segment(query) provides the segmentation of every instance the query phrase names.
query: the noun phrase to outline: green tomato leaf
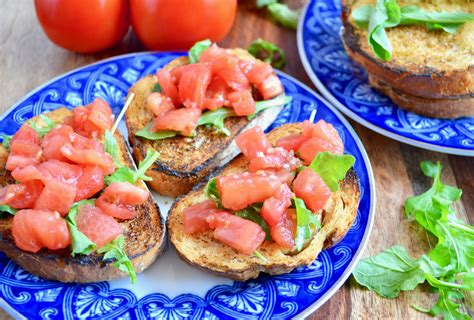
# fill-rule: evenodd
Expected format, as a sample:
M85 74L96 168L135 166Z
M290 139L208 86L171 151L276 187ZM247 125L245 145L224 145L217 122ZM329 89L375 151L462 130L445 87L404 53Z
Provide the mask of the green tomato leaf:
M303 200L299 198L293 197L293 201L296 209L297 221L297 227L295 237L295 245L297 250L301 251L305 243L311 239L314 232L321 227L321 223L319 217L312 212L308 209L307 209Z
M262 204L254 204L244 209L237 211L232 212L233 214L242 218L248 220L252 221L259 225L266 234L266 236L265 240L271 240L270 229L268 225L265 220L264 220L260 214L262 206Z
M149 130L151 125L150 123L148 126L147 126L135 133L135 136L141 137L150 140L160 140L172 137L179 135L179 132L170 130L164 130L156 132L152 132Z
M32 128L37 132L41 139L42 138L53 129L55 125L54 121L50 118L43 114L42 114L38 117L42 120L38 123L32 120L29 120L28 123L30 126Z
M15 215L17 211L17 209L15 209L8 205L4 204L5 205L0 205L0 212L5 212L12 215Z
M197 42L197 43L194 44L192 48L190 49L188 54L189 58L189 62L192 64L198 62L202 52L209 48L212 44L212 41L208 39Z
M113 265L118 268L122 271L128 273L129 276L133 284L137 282L137 277L136 272L130 260L125 252L124 248L125 244L125 239L122 234L115 239L97 250L97 252L104 255L103 260L116 260Z
M353 166L355 162L355 158L351 155L336 155L329 152L319 152L313 160L309 166L309 168L313 169L321 178L329 188L333 192L339 190L339 181L344 179L349 169Z
M76 221L75 220L79 207L88 204L94 206L96 200L92 199L79 201L73 204L65 219L67 223L71 236L71 255L74 256L77 254L81 254L88 255L96 249L96 244L89 239L85 234L78 230Z
M284 52L281 48L274 44L263 39L259 38L250 45L247 50L252 55L258 59L270 64L275 68L280 69L286 64L286 57Z
M10 150L10 142L13 137L13 136L8 135L4 134L2 134L2 143L4 148L8 150Z
M266 6L272 18L277 22L285 27L293 29L297 29L298 22L300 14L300 10L292 10L286 5L278 3L272 3Z

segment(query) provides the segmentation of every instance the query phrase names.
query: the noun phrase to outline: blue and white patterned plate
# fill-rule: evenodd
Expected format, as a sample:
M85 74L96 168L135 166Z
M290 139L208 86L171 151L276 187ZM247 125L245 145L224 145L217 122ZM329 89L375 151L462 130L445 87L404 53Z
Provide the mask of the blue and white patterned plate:
M175 319L185 318L202 319L241 318L287 318L295 316L305 317L324 303L347 279L367 242L373 222L375 194L372 170L365 151L358 137L345 119L325 101L303 84L283 73L279 73L288 94L293 96L293 102L281 112L273 127L289 122L304 121L316 109L318 119L322 118L335 125L344 141L347 152L356 156L355 168L360 178L361 188L361 200L356 219L344 240L331 249L323 251L312 265L300 268L289 274L277 276L262 276L254 281L236 282L207 274L189 266L180 260L171 246L149 269L139 275L137 285L131 285L128 279L90 284L65 284L41 279L21 269L0 252L0 305L19 318L69 318L132 319L145 317ZM58 77L30 93L0 118L0 133L13 134L25 120L33 116L63 106L68 107L90 103L96 96L105 99L117 114L124 102L128 88L144 75L152 73L181 53L136 53L117 57L78 69ZM170 207L172 199L154 195L164 216ZM122 123L120 130L126 134Z
M327 99L346 115L363 125L379 133L396 140L415 146L439 152L461 155L474 156L474 117L464 118L453 120L446 120L424 117L404 110L393 104L389 98L375 90L369 84L366 71L361 67L352 62L345 52L340 36L342 26L340 17L341 9L341 0L311 0L303 10L298 29L298 50L306 71L315 85Z

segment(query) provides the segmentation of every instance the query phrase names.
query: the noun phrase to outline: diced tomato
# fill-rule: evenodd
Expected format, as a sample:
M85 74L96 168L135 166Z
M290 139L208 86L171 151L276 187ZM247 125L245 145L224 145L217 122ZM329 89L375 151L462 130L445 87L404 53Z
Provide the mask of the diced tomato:
M261 211L261 215L270 227L271 226L276 225L281 219L283 215L287 208L289 208L291 204L292 192L287 184L282 184L276 191L274 195L264 201L263 206Z
M256 85L257 89L261 94L264 100L267 100L275 97L283 93L284 91L282 84L280 80L277 75L273 74L269 76L261 83Z
M16 169L17 168L23 168L31 165L34 166L40 163L40 160L26 156L19 155L9 154L5 167L7 170L12 171Z
M51 160L44 162L37 166L38 169L46 180L54 179L71 186L76 186L79 179L82 176L83 172L82 168L80 166L68 163L62 162L58 160Z
M21 182L25 182L33 180L38 180L43 181L44 177L40 171L37 167L33 165L30 165L23 168L16 168L15 170L11 172L12 177L17 181Z
M188 234L192 234L198 232L207 230L211 229L207 221L208 216L217 208L215 202L211 200L208 200L203 202L196 204L186 208L183 212L183 216L184 232Z
M289 185L291 185L292 182L295 177L296 173L297 172L286 169L282 169L275 171L275 174L280 181Z
M290 249L295 246L294 238L295 239L297 221L296 223L296 213L295 209L289 209L284 212L281 220L277 224L270 227L270 233L273 241L274 241L279 245L284 248Z
M201 111L199 109L191 108L181 108L169 111L161 115L154 120L150 129L153 133L162 130L173 130L181 132L182 135L188 136L192 134L201 115Z
M91 241L95 243L98 249L122 234L123 230L122 226L114 218L103 213L101 209L89 204L78 207L78 212L75 219L78 230L85 234Z
M250 160L249 169L250 172L255 172L259 170L272 169L285 169L289 171L294 171L301 161L294 157L294 153L291 151L290 153L282 148L269 148L265 154L258 154L256 158Z
M258 202L262 202L271 196L281 184L281 182L274 174L265 172L253 173L245 172L243 173L233 174L225 176L221 176L217 178L217 187L220 193L223 206L226 208L233 210L240 210L245 208L249 205Z
M104 174L100 167L91 165L87 165L83 167L82 174L79 178L77 182L76 189L76 196L74 200L76 202L84 199L88 199L103 189L104 185Z
M65 220L61 218L59 214L50 211L42 210L19 210L13 218L12 228L12 232L15 243L17 247L25 251L32 252L38 252L41 248L45 247L51 250L55 250L65 248L70 245L71 239L69 231Z
M277 147L281 147L288 151L293 150L293 151L297 151L300 147L300 146L309 138L301 134L292 134L283 137L278 140L277 139L276 145Z
M317 173L313 170L309 168L305 168L299 173L293 183L293 190L297 198L302 198L306 205L311 211L316 212L322 209L327 201L331 196L331 191Z
M181 75L178 86L179 98L183 105L188 108L193 108L202 109L204 104L206 90L211 80L211 69L209 64L201 63L193 63L195 64L190 64L179 67L176 69L181 69Z
M327 123L323 120L319 120L317 123L311 126L304 124L304 135L312 137L307 140L299 147L298 152L307 165L311 163L317 153L327 151L336 154L343 154L344 150L344 146L342 140L337 131L331 124Z
M144 203L149 197L149 192L128 182L114 182L107 187L102 194L96 201L96 206L100 208L104 213L110 216L121 219L133 219L137 214L134 208L134 206Z
M251 92L247 90L243 91L238 91L230 93L227 97L236 114L239 116L245 116L253 114L256 112L256 106L255 101L252 96Z
M153 92L148 95L146 102L146 108L150 111L156 116L160 116L160 115L165 113L170 110L174 109L174 107L173 103L169 97L165 96L158 92Z
M268 149L271 148L271 144L260 127L257 126L250 129L246 130L239 134L235 140L237 145L248 160L252 160L258 156L256 155L265 154Z
M25 124L19 129L10 142L10 153L14 155L19 155L39 159L40 154L41 150L40 143L40 138L36 131L29 126Z
M316 137L326 141L334 145L333 153L338 154L343 154L344 150L344 146L341 138L339 134L332 124L328 123L323 120L319 120L317 123L312 126L311 131L311 137ZM310 129L305 129L308 130Z
M259 84L266 80L269 76L273 74L273 70L270 64L258 61L246 60L239 60L239 66L246 76L249 82L253 84Z
M266 234L259 225L249 220L244 219L224 211L219 210L213 213L208 219L210 227L215 229L213 234L215 239L245 254L252 254L264 241Z
M48 179L45 183L44 187L41 193L34 203L34 209L41 209L55 211L59 212L63 216L67 214L73 203L75 198L76 192L76 187L73 185L69 185L62 182L58 180L52 179Z
M116 170L116 166L111 156L103 151L101 152L91 149L79 150L81 149L76 148L70 143L65 143L60 150L63 155L70 161L78 164L87 165L98 165L102 170L104 174L111 174Z
M178 89L176 85L176 82L174 82L170 72L168 69L162 69L158 71L157 70L157 75L158 81L163 91L162 93L171 99L174 105L178 105L180 102L179 98Z
M6 204L16 209L31 208L41 193L43 189L43 183L38 180L33 180L22 183L9 185L1 189L0 190L0 204Z
M230 102L226 99L230 91L230 89L224 81L219 77L214 77L211 82L206 91L206 98L203 107L204 109L215 110L222 107L226 106L230 106Z
M93 102L85 106L80 106L73 109L72 128L73 126L74 131L86 137L98 137L104 133L106 129L110 129L112 126L114 121L114 117L111 109L107 102L97 97Z

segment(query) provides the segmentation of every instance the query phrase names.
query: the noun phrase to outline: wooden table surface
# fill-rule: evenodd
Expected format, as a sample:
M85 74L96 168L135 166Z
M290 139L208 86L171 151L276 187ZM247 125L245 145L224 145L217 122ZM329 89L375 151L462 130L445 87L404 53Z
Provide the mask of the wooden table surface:
M402 207L405 198L421 192L430 186L430 181L421 175L418 163L423 160L439 161L444 165L443 178L445 182L463 189L464 193L462 200L456 207L461 217L474 223L474 158L461 157L432 152L402 144L378 134L352 121L350 121L364 144L372 164L376 183L377 203L375 223L369 243L363 256L371 256L395 244L405 245L413 256L417 257L429 250L426 233L414 223L408 222L404 215ZM98 54L84 55L68 52L50 43L38 24L35 14L33 0L0 0L0 111L3 112L31 90L52 78L71 70L108 57L130 52L145 50L130 31L122 43L113 49ZM417 312L409 306L413 304L426 307L431 306L435 297L423 286L412 292L402 293L399 298L390 300L382 298L356 285L351 277L337 292L334 296L312 315L310 319L321 319L398 318L402 319L425 318L424 314ZM232 30L221 45L232 47L246 47L258 37L271 41L283 48L287 55L288 62L284 71L315 89L305 72L298 55L296 41L296 32L273 24L265 15L254 8L254 0L239 1L239 12ZM0 318L8 317L1 309ZM295 5L300 5L303 1L298 1Z

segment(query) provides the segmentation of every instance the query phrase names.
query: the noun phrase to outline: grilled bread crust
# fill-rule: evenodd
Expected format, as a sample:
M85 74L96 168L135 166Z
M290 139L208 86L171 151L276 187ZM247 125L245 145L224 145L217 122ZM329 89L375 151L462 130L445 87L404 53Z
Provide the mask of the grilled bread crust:
M13 217L9 216L0 219L0 251L5 252L8 257L24 269L43 278L63 282L77 282L82 283L104 281L128 276L113 265L114 260L103 261L103 255L94 253L72 257L69 250L65 249L55 251L43 249L36 253L27 252L16 247L12 234L12 225ZM149 267L154 260L163 252L166 242L164 220L161 215L158 207L150 195L149 199L143 204L135 207L138 214L136 218L130 220L120 221L124 229L125 243L125 251L132 262L137 273L142 271ZM9 173L4 168L9 152L0 145L0 166L1 170L0 183L4 185L15 182ZM130 167L134 167L134 165L123 138L117 131L115 135L119 146L120 161ZM45 114L57 123L61 121L72 113L64 107ZM36 117L32 121L40 122L40 118ZM141 187L146 188L145 184L140 183Z
M273 107L259 113L254 119L249 121L246 117L230 117L225 120L225 127L232 133L228 136L205 126L198 126L195 138L180 136L154 141L135 136L137 132L146 126L154 119L154 115L146 109L145 104L148 96L157 82L156 76L150 75L141 79L130 89L129 93L134 93L135 97L127 110L125 117L129 136L129 142L133 149L133 155L137 163L145 157L147 149L151 148L160 152L160 156L147 172L147 175L154 179L147 184L159 194L175 197L189 192L197 183L208 175L218 166L228 162L239 153L238 149L234 141L235 137L243 130L259 125L265 130L276 118L282 107ZM165 67L170 69L188 63L188 57L181 57L172 61ZM232 49L232 53L243 59L254 59L247 51L240 49Z
M176 249L179 256L187 263L202 270L235 280L242 281L257 277L261 273L275 275L287 273L300 266L311 264L322 249L334 245L343 239L356 217L360 196L359 180L355 171L351 169L340 184L340 188L327 202L323 210L323 220L322 227L310 242L305 249L294 255L285 254L275 242L264 242L258 249L266 259L265 261L252 255L242 254L230 247L225 245L214 239L212 231L189 235L184 232L183 217L183 209L208 199L203 191L207 181L203 181L189 193L177 199L170 210L167 220L167 225L170 239ZM248 162L241 154L225 167L218 169L205 180L218 175L226 175L246 171L248 167ZM300 133L302 129L300 124L286 124L270 132L268 136L273 145L280 137L295 133Z

